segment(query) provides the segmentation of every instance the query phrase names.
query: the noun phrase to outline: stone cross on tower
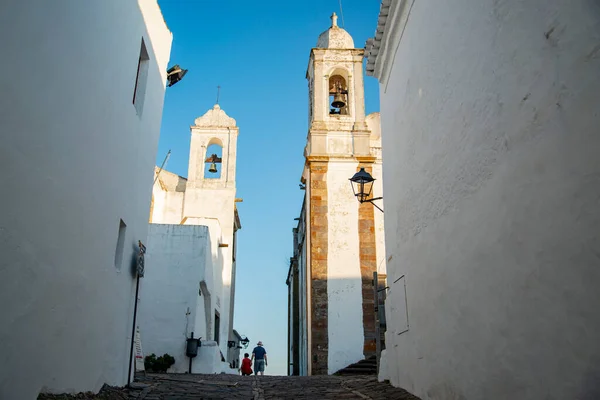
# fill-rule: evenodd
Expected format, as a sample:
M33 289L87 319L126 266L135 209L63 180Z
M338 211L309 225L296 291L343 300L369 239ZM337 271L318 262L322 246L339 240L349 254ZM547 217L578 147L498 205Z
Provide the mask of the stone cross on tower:
M338 26L337 24L337 20L338 18L335 12L334 11L331 17L330 17L332 21L332 27L336 27Z

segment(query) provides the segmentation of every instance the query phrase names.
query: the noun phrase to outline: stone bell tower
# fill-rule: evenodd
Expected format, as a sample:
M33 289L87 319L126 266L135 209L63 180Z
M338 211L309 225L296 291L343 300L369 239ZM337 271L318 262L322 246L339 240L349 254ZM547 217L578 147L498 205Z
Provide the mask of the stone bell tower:
M319 36L316 47L311 50L306 78L309 84L309 128L305 153L305 166L302 179L306 186L307 263L308 359L310 374L330 374L355 362L375 354L375 326L372 278L379 264L385 269L383 242L383 216L374 214L373 206L368 203L360 205L353 194L349 180L361 166L381 182L381 158L378 128L379 114L365 116L363 70L364 50L355 48L352 37L337 25L337 16L333 13L331 27Z

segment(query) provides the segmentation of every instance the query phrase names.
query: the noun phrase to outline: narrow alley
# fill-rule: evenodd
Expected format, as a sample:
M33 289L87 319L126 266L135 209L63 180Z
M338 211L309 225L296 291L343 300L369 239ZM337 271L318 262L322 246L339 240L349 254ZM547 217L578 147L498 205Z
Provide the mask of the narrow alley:
M110 400L173 400L226 399L231 400L246 399L285 400L306 399L316 400L327 399L359 399L420 400L403 389L393 387L387 383L380 383L375 376L312 376L308 377L268 376L245 376L222 374L217 375L185 374L148 374L139 377L137 382L129 389L105 387L99 394L86 396L81 394L70 397L63 395L40 395L39 400L95 399Z
M0 0L0 114L0 400L372 399L427 400L600 400L600 23L600 0L258 0Z

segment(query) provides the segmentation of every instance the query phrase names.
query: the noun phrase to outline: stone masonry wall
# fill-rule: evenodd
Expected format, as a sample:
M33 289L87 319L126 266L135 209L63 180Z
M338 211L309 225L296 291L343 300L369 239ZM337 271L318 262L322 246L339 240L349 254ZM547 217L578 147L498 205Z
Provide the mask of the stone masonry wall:
M310 242L311 296L311 304L312 318L311 327L312 375L322 375L328 373L328 299L327 278L328 274L327 267L328 238L327 199L327 162L313 162L310 165L310 220L311 238Z
M362 301L363 315L364 347L363 349L365 358L376 354L376 335L373 284L372 285L373 273L377 271L376 258L376 240L375 236L374 205L367 203L363 203L359 205L359 253L362 283ZM357 171L362 167L368 172L372 174L372 164L360 162Z

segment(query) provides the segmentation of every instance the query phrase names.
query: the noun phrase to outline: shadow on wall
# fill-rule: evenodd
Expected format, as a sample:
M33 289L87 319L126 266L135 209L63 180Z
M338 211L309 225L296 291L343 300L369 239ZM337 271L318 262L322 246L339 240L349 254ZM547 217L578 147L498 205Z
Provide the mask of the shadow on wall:
M585 393L579 398L582 400L595 400L600 399L600 368L588 368L587 372L586 372L582 378L582 393ZM600 363L600 357L597 357L595 361L591 364L599 367ZM600 6L598 9L600 10Z

